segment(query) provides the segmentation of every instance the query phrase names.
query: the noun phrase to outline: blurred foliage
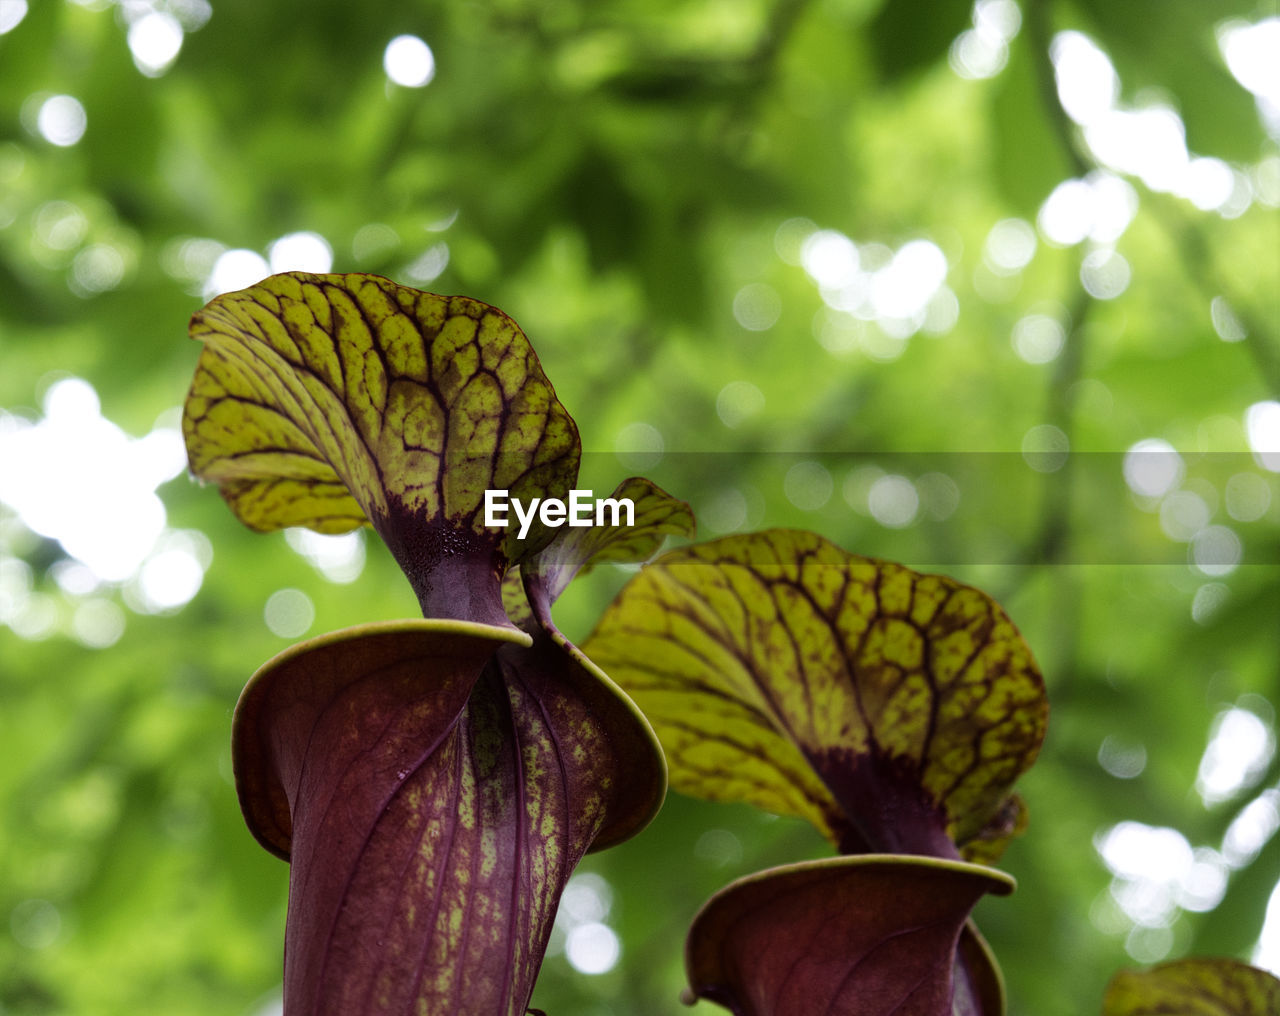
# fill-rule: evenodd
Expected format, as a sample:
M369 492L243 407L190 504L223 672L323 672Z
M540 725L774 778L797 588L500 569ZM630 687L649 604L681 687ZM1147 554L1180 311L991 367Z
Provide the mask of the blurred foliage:
M42 399L60 377L88 379L107 418L138 438L182 401L199 349L184 334L222 250L267 251L276 238L305 229L327 239L334 267L493 302L521 323L584 437L584 483L602 491L638 470L695 506L703 536L762 526L810 527L849 550L944 572L993 592L1025 633L1046 675L1053 713L1042 759L1020 784L1032 824L1001 860L1020 890L981 905L977 918L1006 971L1013 1014L1093 1013L1117 967L1200 952L1250 958L1280 869L1278 838L1226 868L1202 849L1203 871L1227 875L1216 907L1191 898L1134 930L1095 844L1122 820L1178 829L1192 847L1217 850L1246 805L1275 817L1276 757L1207 806L1194 787L1216 715L1239 704L1273 730L1280 660L1280 483L1247 453L1245 411L1280 394L1280 158L1253 97L1229 73L1218 42L1221 26L1266 15L1258 2L993 2L921 6L900 0L664 0L262 4L248 0L9 0L0 6L0 457L41 414ZM0 1013L261 1013L278 992L287 871L244 830L229 780L229 717L241 684L259 664L291 642L263 622L277 590L303 590L315 609L306 633L417 613L410 588L375 540L354 583L329 582L281 536L243 531L214 492L178 476L159 487L172 530L205 533L213 551L198 594L182 607L148 607L136 576L94 586L66 567L64 548L23 522L13 504L16 472L0 481ZM815 833L790 820L673 797L648 832L584 864L608 882L623 961L599 977L573 972L556 937L534 1003L550 1012L623 1015L678 1011L683 932L701 901L737 875L827 851ZM1205 173L1229 169L1228 196L1198 204L1130 168L1099 176L1099 149L1058 103L1051 58L1066 31L1110 55L1123 109L1175 110ZM1047 201L1065 179L1086 177L1135 202L1118 235L1055 226ZM1162 500L1125 487L1123 452L1145 438L1168 441L1184 472ZM601 567L568 590L556 613L569 636L582 640L626 573ZM946 259L942 288L931 247L883 295L882 313L847 313L875 270L912 241L930 241ZM128 39L149 12L186 31L171 67L140 72ZM389 83L382 53L403 32L430 43L436 75L423 89ZM1210 523L1238 540L1240 565L1193 567L1186 530ZM1000 250L992 228L1016 216L1040 227L1029 262ZM918 511L867 502L877 470L913 481ZM73 95L84 109L83 137L63 145L67 107L48 97ZM104 485L62 495L90 518L109 492ZM37 482L63 485L70 457L52 456Z

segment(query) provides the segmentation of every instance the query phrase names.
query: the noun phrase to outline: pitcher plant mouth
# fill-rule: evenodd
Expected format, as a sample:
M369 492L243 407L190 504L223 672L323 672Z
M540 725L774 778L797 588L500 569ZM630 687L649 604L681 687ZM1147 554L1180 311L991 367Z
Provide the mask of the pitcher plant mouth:
M464 621L428 619L410 619L361 624L321 635L288 647L260 667L243 688L233 715L232 740L233 775L246 824L263 848L289 862L292 844L292 808L298 793L297 763L282 758L284 740L290 733L313 728L325 711L334 708L334 698L363 681L373 681L410 659L431 660L434 673L423 668L416 690L412 681L403 688L407 694L438 695L443 722L456 719L482 667L502 644L530 646L533 638L515 629Z
M932 858L869 854L800 863L774 868L740 879L714 895L695 917L686 942L687 1004L703 997L726 1007L737 1016L786 1016L803 1012L846 1013L861 1016L985 1016L1003 1012L1003 987L997 968L968 919L973 906L985 894L1005 895L1014 889L1014 879L996 870L961 862Z
M248 827L266 848L290 862L290 908L286 930L285 989L287 1012L356 1013L370 990L395 1001L388 1013L425 1005L428 1011L523 1012L546 946L559 897L581 855L631 836L657 812L665 792L665 766L653 732L628 699L571 646L550 636L467 622L417 620L356 626L296 645L266 664L250 681L237 707L233 728L233 765Z

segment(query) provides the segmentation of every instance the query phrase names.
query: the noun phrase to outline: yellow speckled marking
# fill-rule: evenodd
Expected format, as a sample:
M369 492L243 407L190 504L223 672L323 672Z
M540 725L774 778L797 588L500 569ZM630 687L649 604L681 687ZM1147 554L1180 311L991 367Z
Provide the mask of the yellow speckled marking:
M337 740L345 757L337 785L320 775L301 792L300 818L292 830L293 876L328 886L323 923L296 939L285 970L307 971L306 985L314 987L314 1016L482 1013L497 1016L523 1016L548 939L560 893L585 850L625 838L653 813L665 787L665 771L650 729L627 699L574 648L544 633L532 646L504 643L476 673L442 671L434 655L382 654L399 662L370 669L377 679L359 683L360 694L319 709L327 751ZM321 646L300 672L308 675L338 666ZM317 869L312 845L343 848ZM361 799L371 779L380 784L371 801ZM307 754L317 727L299 740ZM454 696L464 678L467 692L461 706ZM302 764L300 769L319 774L325 767ZM380 783L394 773L390 790Z

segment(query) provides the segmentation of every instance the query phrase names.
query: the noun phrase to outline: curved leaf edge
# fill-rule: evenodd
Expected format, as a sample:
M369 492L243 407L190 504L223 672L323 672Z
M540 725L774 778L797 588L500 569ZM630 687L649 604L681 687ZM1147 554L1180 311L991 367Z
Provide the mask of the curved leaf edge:
M974 921L971 917L966 923L959 940L958 955L967 965L972 978L972 984L983 1013L993 1016L1004 1016L1007 1008L1007 993L1004 975L994 952L985 938L979 931Z
M988 892L993 895L1009 895L1017 889L1017 879L1004 871L984 865L923 855L883 853L866 853L808 860L769 867L734 880L717 892L712 900L738 887L766 881L779 874L828 869L895 867L929 868L989 879L993 886ZM708 908L709 900L698 913Z
M293 673L293 665L308 655L321 654L335 646L385 634L413 632L428 637L443 637L458 649L477 656L476 675L478 679L485 660L505 644L528 647L534 642L528 634L517 629L467 621L436 619L406 619L365 623L325 633L289 646L260 666L244 686L232 715L232 765L237 794L246 825L262 847L288 863L290 859L291 827L286 793L273 767L266 763L268 731L259 730L258 714L282 673Z
M593 853L621 843L643 830L658 814L664 803L669 784L669 775L666 757L656 733L648 719L632 698L580 649L557 629L547 629L547 636L573 658L635 722L651 755L643 765L650 766L660 775L649 801L634 810L623 820L602 829L586 852Z
M1106 989L1101 1008L1102 1016L1151 1016L1174 1011L1163 1006L1195 999L1205 1006L1195 1012L1225 1016L1269 1016L1280 1009L1280 979L1269 971L1231 957L1190 956L1140 969L1122 969L1113 976ZM1223 994L1220 988L1255 994L1243 1000L1247 1008L1242 1008ZM1203 984L1208 978L1218 978L1218 984Z

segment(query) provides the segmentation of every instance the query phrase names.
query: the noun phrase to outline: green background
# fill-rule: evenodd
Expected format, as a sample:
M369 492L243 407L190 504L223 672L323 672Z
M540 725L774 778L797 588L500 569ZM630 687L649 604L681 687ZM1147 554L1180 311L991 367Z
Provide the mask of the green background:
M1227 71L1214 32L1231 18L1257 22L1269 5L1224 0L1025 2L1001 71L978 79L956 73L953 42L976 24L969 4L863 0L558 0L480 3L156 1L189 29L174 65L154 78L134 67L123 4L30 0L26 17L0 40L0 443L40 418L43 393L69 374L95 386L104 416L137 438L183 399L199 349L184 337L217 246L265 251L278 236L307 229L328 239L336 271L366 271L499 305L523 326L584 438L584 483L602 493L638 469L693 505L707 537L730 525L810 527L855 552L948 572L993 592L1023 630L1045 671L1053 712L1042 758L1021 783L1032 825L1002 861L1021 885L1011 898L983 902L976 917L1006 970L1012 1014L1092 1013L1118 967L1192 952L1250 957L1280 873L1280 839L1231 872L1220 904L1207 912L1174 910L1169 928L1135 932L1114 902L1096 838L1124 819L1179 830L1193 847L1220 850L1230 822L1280 776L1275 758L1224 801L1205 806L1194 785L1216 715L1237 704L1274 729L1280 662L1280 481L1248 455L1245 410L1280 395L1280 158L1252 97ZM284 540L240 529L215 493L180 476L160 486L170 528L204 532L214 551L199 594L178 611L134 610L127 582L76 594L55 581L65 551L0 500L0 564L8 568L10 621L34 601L53 619L42 629L0 623L0 1013L261 1013L277 994L288 869L256 845L241 823L229 774L230 711L248 674L290 643L263 623L266 600L282 587L303 590L316 608L308 634L416 612L409 588L374 538L355 583L330 583ZM680 1012L682 933L701 901L736 876L827 850L812 830L743 809L672 797L651 829L583 865L609 882L622 962L603 976L581 976L553 949L534 999L547 1012L596 1016ZM998 221L1035 218L1060 181L1099 171L1098 158L1054 98L1049 42L1059 31L1081 31L1111 56L1125 109L1165 105L1180 113L1191 153L1223 159L1254 189L1252 202L1223 215L1129 177L1137 215L1115 243L1038 244L1025 268L993 272L986 237ZM833 312L798 259L799 239L823 228L856 241L865 267L918 239L944 252L954 321L937 335ZM1207 576L1123 480L1123 452L1153 437L1179 450L1189 491L1240 539L1242 564ZM961 496L953 514L927 499L912 525L884 526L856 495L867 467L911 478L943 472ZM605 568L574 585L556 608L565 631L581 640L627 574ZM419 34L434 50L436 77L421 90L389 84L381 57L400 33ZM79 143L58 147L41 136L35 111L53 93L78 97L88 122ZM1066 346L1050 363L1026 363L1010 337L1029 313L1062 322ZM1114 247L1132 272L1127 289L1103 298L1081 283L1082 260ZM1052 473L1032 469L1022 453L1028 430L1052 424L1078 454ZM86 603L125 624L121 638L100 649L76 639L75 617ZM1227 481L1243 473L1269 490L1269 509L1248 521L1231 517ZM798 464L832 484L829 498L788 495L787 474ZM1214 331L1212 300L1227 300L1248 336L1228 343ZM49 233L57 201L75 206L73 236ZM1144 761L1130 779L1111 775L1100 754ZM663 454L636 457L636 438L657 431ZM94 490L83 489L76 510L94 513Z

